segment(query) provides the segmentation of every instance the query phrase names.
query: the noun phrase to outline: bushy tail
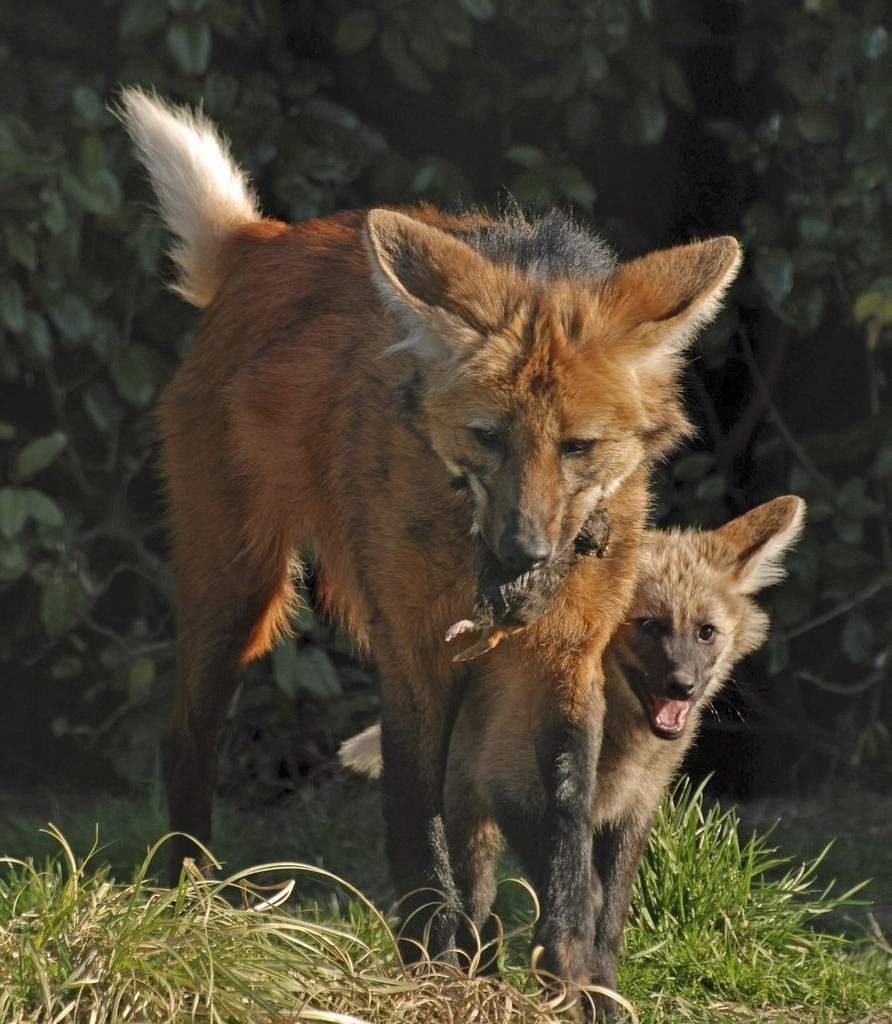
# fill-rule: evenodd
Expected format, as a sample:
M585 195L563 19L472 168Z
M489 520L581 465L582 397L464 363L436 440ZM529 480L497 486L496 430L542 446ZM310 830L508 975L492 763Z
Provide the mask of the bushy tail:
M232 159L227 144L212 123L200 113L174 106L135 87L122 90L118 114L135 143L139 158L146 168L156 193L162 218L167 227L178 239L170 253L180 272L173 288L187 300L200 308L208 305L220 285L222 274L220 260L224 241L231 232L244 224L261 220L261 213L245 174Z
M355 772L376 780L380 775L382 768L381 737L381 730L380 723L376 723L341 744L338 754L341 764Z

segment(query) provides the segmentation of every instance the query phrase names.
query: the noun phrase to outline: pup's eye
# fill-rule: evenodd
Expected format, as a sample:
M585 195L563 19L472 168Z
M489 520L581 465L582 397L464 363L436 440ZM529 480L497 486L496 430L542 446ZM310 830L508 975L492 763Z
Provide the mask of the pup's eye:
M560 454L563 456L576 456L585 454L591 451L596 443L594 439L569 439L560 443Z
M707 644L713 643L717 635L717 630L711 623L706 623L699 626L697 633L697 638L700 643Z
M501 447L502 443L501 435L495 429L484 427L469 427L470 431L481 445L489 449L497 449Z
M639 631L649 634L656 634L659 630L659 622L656 618L638 618L634 620L634 624Z

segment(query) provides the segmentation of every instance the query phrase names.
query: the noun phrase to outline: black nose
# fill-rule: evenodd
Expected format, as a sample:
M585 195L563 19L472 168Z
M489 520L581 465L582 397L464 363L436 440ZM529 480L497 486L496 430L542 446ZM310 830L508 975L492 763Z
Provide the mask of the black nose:
M509 537L504 537L500 546L499 558L506 569L519 574L524 572L536 564L547 560L551 553L551 544L542 536L527 537L514 535Z
M668 682L667 691L667 696L673 699L682 700L687 700L692 696L694 689L694 683L685 678L673 675Z

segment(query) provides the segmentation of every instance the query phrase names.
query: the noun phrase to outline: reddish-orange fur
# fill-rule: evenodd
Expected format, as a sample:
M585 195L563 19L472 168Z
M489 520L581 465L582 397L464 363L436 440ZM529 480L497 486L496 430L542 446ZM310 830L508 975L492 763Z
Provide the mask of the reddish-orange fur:
M446 745L461 679L442 640L446 628L474 605L474 582L469 539L474 514L467 495L450 488L444 462L463 450L465 422L481 405L514 415L513 440L526 454L480 516L479 529L498 538L517 508L548 535L555 551L573 539L592 503L565 495L565 470L554 454L560 438L596 434L606 480L626 476L604 500L613 526L609 557L578 563L547 616L469 670L484 678L522 678L530 693L529 712L546 730L563 722L587 729L591 714L603 714L601 654L630 600L647 500L645 467L687 428L674 391L681 343L652 358L651 349L726 271L732 256L727 249L712 256L711 275L692 275L688 250L654 255L649 263L625 265L601 290L565 279L545 286L511 268L496 266L435 232L439 278L421 283L424 309L439 318L460 309L464 326L437 329L497 333L499 338L467 357L473 373L459 388L435 366L426 370L428 439L405 406L403 392L417 365L413 351L386 353L402 335L373 285L362 236L366 215L355 212L289 227L267 221L247 226L226 243L220 287L205 314L194 349L164 394L160 409L177 572L178 680L170 793L173 826L208 838L216 730L241 666L264 653L286 627L294 601L295 549L305 550L317 566L322 604L371 647L382 669L384 707L400 762L418 789L419 829L440 804ZM565 975L584 981L587 937L552 936L548 963ZM447 876L420 874L411 835L390 848L395 872L407 888ZM458 222L426 207L409 211L411 222L454 228ZM653 297L655 273L663 293Z
M588 821L604 710L601 655L631 598L646 507L648 467L688 430L676 387L684 346L715 309L740 260L734 239L716 239L646 256L617 267L594 238L564 220L490 222L475 215L449 217L429 207L349 212L293 226L263 220L247 183L209 122L131 88L122 94L123 116L155 185L164 219L178 238L174 251L180 293L205 309L196 345L165 392L159 410L177 577L178 666L168 789L173 827L208 839L217 732L243 666L266 651L287 626L303 559L314 563L320 602L370 648L381 669L383 784L389 862L399 891L436 887L449 903L427 932L432 953L447 956L455 938L458 901L442 820L443 782L451 726L467 683L525 692L545 795L536 880L543 906L535 940L546 948L542 966L575 981L588 977L597 886ZM609 553L575 563L546 616L484 657L456 666L443 633L473 610L478 566L511 576L565 553L596 508L612 524ZM415 915L407 938L421 939L425 921Z

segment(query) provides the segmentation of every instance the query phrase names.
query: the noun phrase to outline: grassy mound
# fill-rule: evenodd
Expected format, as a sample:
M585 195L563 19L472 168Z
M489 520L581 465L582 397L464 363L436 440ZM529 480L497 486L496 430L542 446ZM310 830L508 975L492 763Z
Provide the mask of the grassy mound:
M546 1000L526 964L532 915L527 889L504 882L501 896L507 933L501 952L502 981L467 976L440 964L406 971L398 963L394 937L386 919L358 891L318 867L289 863L266 864L213 883L185 870L177 888L161 888L151 881L159 844L155 844L128 884L114 881L95 850L79 861L60 832L52 830L61 853L45 863L7 858L0 874L0 1022L210 1021L223 1024L296 1021L438 1024L444 1022L551 1024L567 1017ZM878 941L860 944L814 930L815 920L853 897L815 890L815 874L821 860L795 868L777 855L763 836L739 842L735 813L703 809L702 794L683 787L664 807L637 884L620 984L643 1023L793 1020L805 1024L888 1021L892 1000L892 952ZM326 878L340 894L327 903L301 901L302 890L316 893ZM259 877L281 879L270 891L251 887Z

